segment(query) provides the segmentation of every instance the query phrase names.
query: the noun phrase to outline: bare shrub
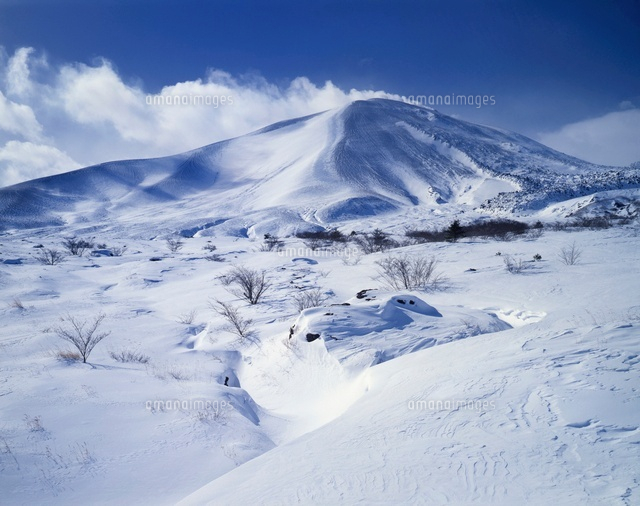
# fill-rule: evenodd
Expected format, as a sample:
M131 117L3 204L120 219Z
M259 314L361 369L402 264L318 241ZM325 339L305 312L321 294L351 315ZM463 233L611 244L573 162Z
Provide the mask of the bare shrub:
M440 273L436 272L436 268L438 261L433 257L429 258L415 257L411 257L407 255L401 256L389 256L375 263L379 266L379 273L383 280L393 289L410 289L435 290L443 287L447 279Z
M520 236L526 233L529 229L529 225L526 223L504 218L475 222L465 227L465 234L469 237L484 237L508 241L513 240L516 236Z
M165 371L166 375L171 378L177 381L184 381L189 379L189 376L180 369L176 368L178 367L173 366Z
M343 265L348 266L355 266L360 264L362 260L362 255L355 255L353 256L343 256L341 260Z
M14 297L12 301L9 305L10 308L17 309L22 311L26 309L24 305L20 299L16 297Z
M592 230L605 229L611 228L615 224L611 218L604 216L599 216L597 217L581 217L574 220L570 223L570 226L576 228L588 228Z
M530 228L528 232L526 234L526 238L530 240L536 240L542 237L544 233L544 228L535 227L534 228Z
M145 364L149 362L150 358L146 355L136 351L124 350L120 350L118 351L110 351L109 354L111 358L118 362L123 363L140 363Z
M329 230L309 231L305 231L297 233L296 237L301 239L305 239L323 241L330 243L339 242L346 242L347 239L343 233L336 229L327 229Z
M25 414L23 418L27 427L30 432L44 432L45 430L42 424L40 415L32 417L26 414Z
M560 251L559 256L560 260L566 265L576 265L580 260L582 254L582 250L578 247L574 241L571 245L563 247Z
M526 270L530 267L530 264L521 259L516 260L509 255L505 255L503 258L506 270L510 273L515 274L519 274Z
M64 317L60 318L61 324L52 329L60 338L69 342L76 347L84 364L96 345L109 335L111 332L98 332L98 329L106 316L104 313L100 313L90 321L82 320L68 314Z
M53 249L43 249L33 256L37 261L44 265L56 265L63 262L65 259L65 255L61 252L57 250Z
M356 243L362 250L365 254L369 254L378 252L382 252L397 246L397 243L385 232L379 229L376 229L372 232L355 236L354 240Z
M252 305L257 304L271 285L267 279L265 270L260 271L241 266L235 266L232 271L221 278L225 285L234 285L235 288L228 290L233 294L247 301Z
M230 304L216 299L215 302L210 302L210 307L227 321L226 330L238 336L241 341L251 336L254 332L252 325L254 320L243 318L238 309Z
M203 245L203 250L208 252L212 252L217 250L217 247L213 244L209 242L204 247Z
M184 244L184 243L181 239L177 238L170 237L166 239L166 244L171 253L176 253L183 248Z
M182 314L178 317L177 322L181 324L189 325L193 324L194 321L197 315L197 310L194 309L186 313Z
M304 245L310 250L315 251L326 248L331 246L332 243L328 241L317 238L311 238L304 241Z
M417 243L438 242L444 242L446 237L444 230L407 230L404 235Z
M112 256L118 257L122 256L125 252L127 248L126 244L125 246L115 246L110 248L110 253L111 251Z
M90 249L94 247L94 242L80 238L74 236L65 238L62 242L63 247L72 255L77 256L82 256L86 250Z
M280 251L284 245L284 241L283 241L278 237L272 235L268 233L264 235L264 240L261 246L260 251L266 252L275 251Z
M303 311L304 309L322 306L327 301L328 297L318 288L302 291L295 293L292 297L292 302L295 309L299 312Z
M226 261L225 260L224 255L214 253L210 255L206 255L204 258L209 261L222 262Z

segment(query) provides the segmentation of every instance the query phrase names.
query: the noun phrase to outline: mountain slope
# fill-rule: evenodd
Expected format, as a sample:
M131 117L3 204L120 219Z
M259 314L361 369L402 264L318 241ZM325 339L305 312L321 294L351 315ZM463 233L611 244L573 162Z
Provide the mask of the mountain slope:
M640 186L639 170L597 166L554 151L521 135L454 119L431 109L388 100L376 99L355 102L343 108L275 124L253 133L175 156L153 159L112 162L0 189L0 215L3 229L90 222L100 224L167 222L169 215L182 226L226 223L227 230L236 233L256 225L294 228L326 224L387 213L414 206L461 205L511 211L517 208L539 208L552 201L560 201L597 191Z

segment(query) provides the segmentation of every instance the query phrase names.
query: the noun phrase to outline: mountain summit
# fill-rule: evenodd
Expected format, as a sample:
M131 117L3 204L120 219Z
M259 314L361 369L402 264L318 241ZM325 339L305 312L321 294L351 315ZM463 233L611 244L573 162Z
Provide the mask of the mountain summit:
M605 190L640 186L640 170L599 166L560 153L519 134L455 119L436 110L381 98L353 102L345 107L274 124L255 132L178 155L153 159L109 162L0 189L0 214L3 228L75 225L105 225L153 223L198 229L224 225L225 232L244 233L256 226L264 230L320 226L401 211L416 206L431 208L449 206L496 211L537 210L551 203Z

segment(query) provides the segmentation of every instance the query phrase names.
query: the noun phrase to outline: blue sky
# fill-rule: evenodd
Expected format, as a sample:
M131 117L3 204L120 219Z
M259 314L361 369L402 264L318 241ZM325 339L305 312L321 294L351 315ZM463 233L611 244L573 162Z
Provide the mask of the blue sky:
M640 158L633 141L640 135L640 5L638 1L457 0L393 1L363 0L229 1L152 0L0 0L0 93L0 115L0 171L14 174L4 182L21 177L20 163L37 164L27 153L36 150L45 161L48 149L56 150L57 171L67 164L84 165L105 159L166 154L234 135L292 115L304 114L358 97L349 90L373 90L401 96L462 94L495 96L495 106L438 106L441 111L466 119L521 132L569 153L601 163L624 164ZM210 131L209 136L194 131L183 143L151 141L153 130L167 120L130 108L106 111L83 95L95 92L96 102L132 101L146 94L175 93L178 83L205 86L212 83L244 101L246 106L206 112L210 117L191 122ZM23 127L5 127L12 114ZM138 124L136 133L124 123ZM166 131L158 137L176 138ZM83 148L73 144L81 136ZM251 118L252 104L258 112Z

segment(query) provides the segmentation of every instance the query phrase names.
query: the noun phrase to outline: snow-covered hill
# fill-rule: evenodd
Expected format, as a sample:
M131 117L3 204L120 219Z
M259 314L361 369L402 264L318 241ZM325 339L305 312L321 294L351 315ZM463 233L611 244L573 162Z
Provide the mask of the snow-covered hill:
M540 209L549 204L600 191L640 186L639 170L596 166L555 151L518 134L461 121L427 108L381 99L355 102L339 109L276 124L248 135L214 144L184 154L158 159L112 162L0 189L0 213L2 229L48 226L134 227L139 222L146 231L151 224L194 231L218 227L235 236L267 231L290 232L297 229L404 211L411 207L431 208L449 205L489 210Z
M254 240L224 236L190 238L179 253L169 254L163 241L126 238L130 249L121 257L96 256L70 257L60 265L42 266L30 257L38 243L55 247L61 232L45 228L0 235L0 485L3 504L71 504L89 500L93 504L174 504L185 498L185 504L402 504L637 504L640 453L639 231L628 226L601 231L546 231L542 237L502 242L478 240L408 246L391 254L438 258L449 289L435 292L389 291L378 277L376 262L387 255L380 253L358 257L354 251L319 252L297 257L304 244L288 238L283 252L262 252ZM102 328L112 333L92 352L88 364L65 359L63 351L73 349L51 330L66 313L85 321L101 311L107 315ZM251 307L229 293L220 279L233 264L265 269L272 285L262 303ZM224 329L225 321L208 306L213 299L228 301L254 322L255 333L242 342ZM321 307L298 312L292 302L294 295L316 287L328 298ZM557 258L559 250L574 241L582 251L582 262L568 267ZM505 271L503 259L508 254L530 266L520 276ZM225 262L208 262L202 249L212 239ZM124 243L122 234L102 233L99 239L111 245Z

